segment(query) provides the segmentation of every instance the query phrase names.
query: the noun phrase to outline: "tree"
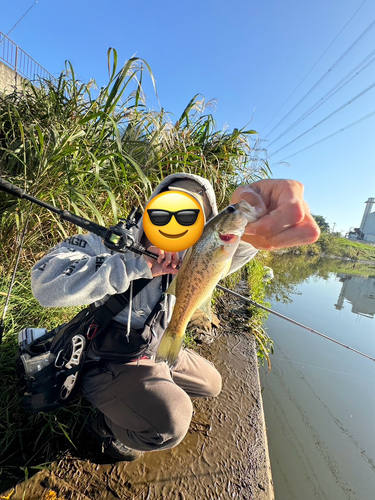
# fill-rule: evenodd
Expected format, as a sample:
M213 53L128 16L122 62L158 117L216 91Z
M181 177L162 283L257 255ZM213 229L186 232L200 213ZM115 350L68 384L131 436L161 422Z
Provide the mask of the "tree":
M322 233L329 233L330 231L329 223L327 222L326 221L324 217L320 215L313 215L312 213L312 215L319 227Z

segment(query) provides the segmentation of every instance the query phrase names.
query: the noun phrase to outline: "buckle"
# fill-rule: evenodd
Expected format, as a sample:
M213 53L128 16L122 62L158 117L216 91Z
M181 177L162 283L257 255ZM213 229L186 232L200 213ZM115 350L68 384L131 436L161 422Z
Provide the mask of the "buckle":
M63 358L62 359L61 364L58 364L60 357L63 354L64 350L65 349L61 349L58 353L55 360L54 364L56 368L60 369L64 366L65 362Z
M92 340L95 336L99 328L99 325L92 323L88 328L86 335L87 339Z

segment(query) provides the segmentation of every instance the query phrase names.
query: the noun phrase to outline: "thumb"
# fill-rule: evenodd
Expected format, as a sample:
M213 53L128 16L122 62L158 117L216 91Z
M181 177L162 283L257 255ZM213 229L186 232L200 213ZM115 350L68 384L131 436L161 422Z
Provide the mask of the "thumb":
M231 199L232 204L239 202L240 200L244 200L256 209L260 218L267 213L267 208L261 196L248 186L239 186L233 193Z

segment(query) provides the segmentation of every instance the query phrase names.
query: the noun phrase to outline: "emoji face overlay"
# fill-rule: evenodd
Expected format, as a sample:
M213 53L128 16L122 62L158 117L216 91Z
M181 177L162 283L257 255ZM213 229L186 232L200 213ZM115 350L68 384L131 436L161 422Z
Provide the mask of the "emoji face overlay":
M198 240L202 233L204 225L204 217L202 209L198 201L191 195L187 193L178 191L167 191L155 196L148 204L144 213L143 220L143 227L147 237L153 245L165 251L174 252L179 252L185 250L190 247Z

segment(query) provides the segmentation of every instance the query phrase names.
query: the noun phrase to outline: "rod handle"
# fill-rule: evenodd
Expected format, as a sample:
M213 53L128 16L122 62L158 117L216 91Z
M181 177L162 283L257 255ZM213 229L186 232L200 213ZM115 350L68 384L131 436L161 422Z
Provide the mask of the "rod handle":
M89 220L83 218L68 211L64 210L59 210L59 214L60 218L76 225L103 238L105 238L108 236L109 230L106 228Z

